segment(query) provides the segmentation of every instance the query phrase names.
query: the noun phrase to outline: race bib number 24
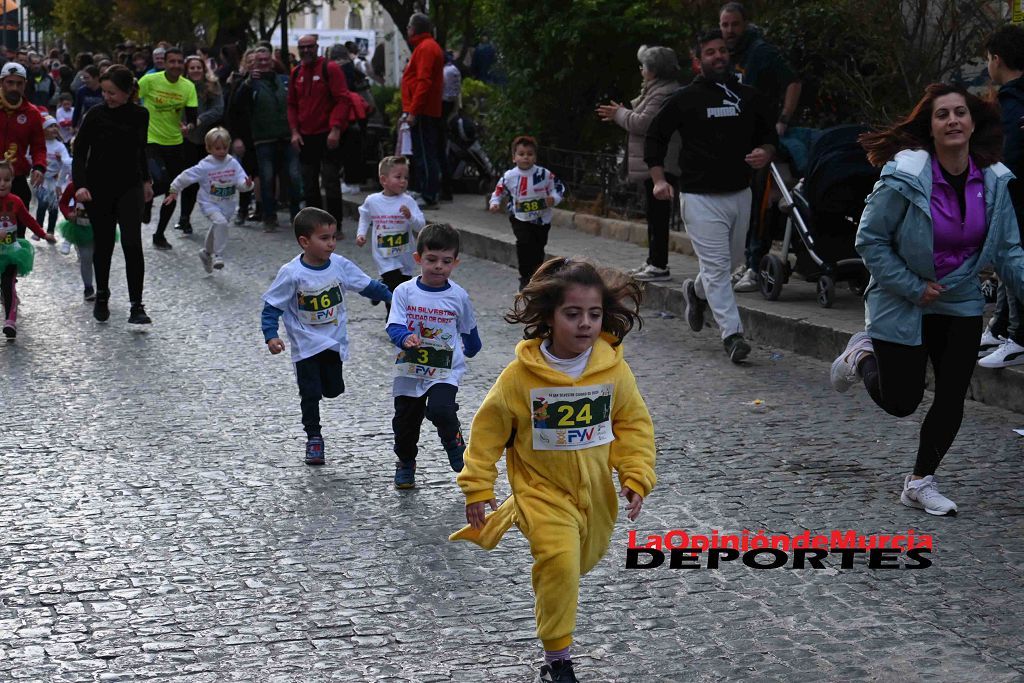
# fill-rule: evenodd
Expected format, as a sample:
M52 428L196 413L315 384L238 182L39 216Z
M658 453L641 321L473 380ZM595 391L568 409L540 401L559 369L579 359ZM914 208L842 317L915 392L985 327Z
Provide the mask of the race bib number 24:
M532 414L532 440L534 450L579 450L602 445L614 440L610 418L613 394L613 384L579 387L532 388L530 395Z

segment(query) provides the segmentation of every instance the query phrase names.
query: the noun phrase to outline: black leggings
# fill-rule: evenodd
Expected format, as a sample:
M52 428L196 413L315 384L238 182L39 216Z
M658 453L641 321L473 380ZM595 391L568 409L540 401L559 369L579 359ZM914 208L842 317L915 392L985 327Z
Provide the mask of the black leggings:
M153 143L147 145L147 156L153 181L153 189L154 197L166 194L169 190L172 182L186 167L186 151L184 142L177 145L166 146ZM163 236L167 225L176 207L176 201L166 206L161 202L159 210L159 219L155 236ZM152 198L146 205L146 213L151 219Z
M909 346L873 339L874 354L866 356L859 364L865 387L874 401L889 414L899 417L906 417L915 411L923 398L927 360L931 360L935 376L934 400L921 426L918 452L913 474L923 477L934 474L940 462L953 443L962 422L965 398L977 360L977 348L982 329L982 317L959 317L935 314L922 316L922 346Z
M109 296L109 276L115 241L116 228L120 224L121 244L124 255L130 302L142 303L144 271L144 258L141 240L141 216L143 208L143 189L140 183L118 194L101 191L92 192L92 200L85 206L93 228L95 249L93 258L98 294Z
M524 222L510 216L510 220L516 240L516 246L521 290L529 282L535 272L544 263L546 246L550 229L550 224L543 225Z
M193 210L196 203L199 189L199 184L195 183L182 190L180 197L180 207L179 224L190 224L190 218ZM185 157L185 169L195 165L204 158L206 154L205 147L186 140L184 143Z
M392 422L395 439L394 450L400 461L407 464L414 463L418 453L418 442L424 416L434 424L443 445L447 446L457 439L460 431L460 424L457 413L458 407L456 400L458 386L442 383L436 383L421 397L395 396L394 401L395 412Z
M0 276L0 300L2 300L4 317L5 321L15 321L17 316L16 293L16 287L17 267L13 265L6 267Z

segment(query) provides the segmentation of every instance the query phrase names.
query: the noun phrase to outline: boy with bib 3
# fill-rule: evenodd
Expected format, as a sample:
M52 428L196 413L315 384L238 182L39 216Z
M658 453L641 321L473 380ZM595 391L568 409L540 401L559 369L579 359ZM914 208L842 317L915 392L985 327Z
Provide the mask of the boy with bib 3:
M450 224L428 224L419 234L414 258L421 268L421 276L401 284L395 289L387 327L388 336L400 350L396 358L393 391L395 411L392 423L395 437L394 450L398 458L394 480L395 488L414 488L420 429L425 416L435 425L453 471L461 472L465 447L455 401L459 383L465 371L465 358L475 356L482 347L477 329L476 318L468 292L447 278L457 264L460 245L458 232Z
M551 208L560 203L564 192L564 187L560 180L550 171L536 164L537 154L537 141L532 137L523 135L515 138L512 144L513 159L515 167L507 171L498 182L489 202L489 211L497 213L500 209L500 203L503 196L508 198L507 209L515 237L521 289L529 282L534 273L543 262L552 218Z
M294 233L304 252L284 265L263 297L262 327L268 349L273 354L281 353L286 347L278 335L278 322L282 317L292 348L292 356L301 400L302 421L307 437L305 464L322 466L325 461L319 409L321 397L334 398L344 392L342 365L348 356L347 318L343 290L354 291L372 300L391 301L391 292L380 282L372 279L348 259L334 253L337 239L337 225L331 213L310 207L299 212L294 219Z
M591 570L607 551L618 510L612 470L618 472L618 494L627 499L627 517L634 521L656 482L654 427L633 375L623 356L621 341L639 319L640 286L630 280L606 281L593 265L580 259L547 260L519 294L505 321L526 325L514 359L497 379L474 417L470 442L458 483L466 497L466 517L469 525L452 535L450 540L467 540L492 550L511 525L516 524L530 542L537 631L546 653L539 680L547 682L576 682L569 651L575 628L581 576ZM512 494L497 508L494 492L496 464L504 452ZM484 518L487 504L497 512Z

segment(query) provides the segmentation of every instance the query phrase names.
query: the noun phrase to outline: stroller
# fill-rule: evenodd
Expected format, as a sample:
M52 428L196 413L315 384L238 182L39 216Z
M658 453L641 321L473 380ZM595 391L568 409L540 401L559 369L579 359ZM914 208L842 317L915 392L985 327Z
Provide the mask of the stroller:
M768 300L777 300L793 272L817 284L817 302L827 309L834 304L836 283L848 282L853 292L861 296L869 280L868 272L854 247L854 239L866 198L879 178L880 170L870 165L857 139L867 128L857 125L845 125L824 130L811 146L805 176L790 193L776 164L771 164L771 175L781 195L777 210L785 215L781 257L771 254L764 256L759 265L758 281L761 294ZM789 257L791 248L795 256L795 266L791 266ZM793 239L794 231L799 236L798 242Z
M447 159L453 185L466 193L488 193L492 191L496 180L494 167L479 142L476 125L464 112L460 111L451 120L448 127L448 138Z

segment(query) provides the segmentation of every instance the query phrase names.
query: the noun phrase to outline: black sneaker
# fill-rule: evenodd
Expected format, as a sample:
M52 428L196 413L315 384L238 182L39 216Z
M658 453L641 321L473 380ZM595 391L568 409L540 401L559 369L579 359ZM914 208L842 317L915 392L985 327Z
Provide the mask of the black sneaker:
M306 465L317 466L325 464L324 447L324 439L320 436L314 436L308 438L306 446L306 452L304 461Z
M143 304L139 303L132 303L130 311L130 316L128 322L131 324L151 324L152 322L151 318L146 313Z
M109 319L110 313L108 305L109 297L109 291L102 290L97 292L94 305L93 314L94 318L100 322L105 322Z
M84 301L91 302L96 300L96 294L95 290L92 286L88 286L84 288Z
M684 281L682 289L685 305L685 317L688 324L693 332L698 332L703 328L704 322L704 306L707 304L697 296L695 289L695 283L693 279L688 279Z
M541 667L539 680L543 683L578 683L578 679L575 677L571 660L558 660L549 665L546 664Z
M5 323L2 329L4 336L8 339L16 339L16 325L14 321L8 319Z
M409 489L415 487L415 463L403 463L399 461L396 466L396 472L394 478L394 487L398 489Z
M451 469L455 472L461 472L464 466L464 455L466 447L461 431L460 431L452 442L447 443L443 445L449 460Z
M240 226L244 225L246 221L246 216L240 209L234 219L234 223L236 226Z
M181 221L173 227L174 229L183 231L183 234L188 235L193 234L193 229L189 221Z
M751 348L739 332L729 336L724 340L723 344L726 352L732 362L737 363L743 360L749 355Z
M167 241L163 235L154 235L153 239L153 243L154 247L160 250L170 250L174 247Z

